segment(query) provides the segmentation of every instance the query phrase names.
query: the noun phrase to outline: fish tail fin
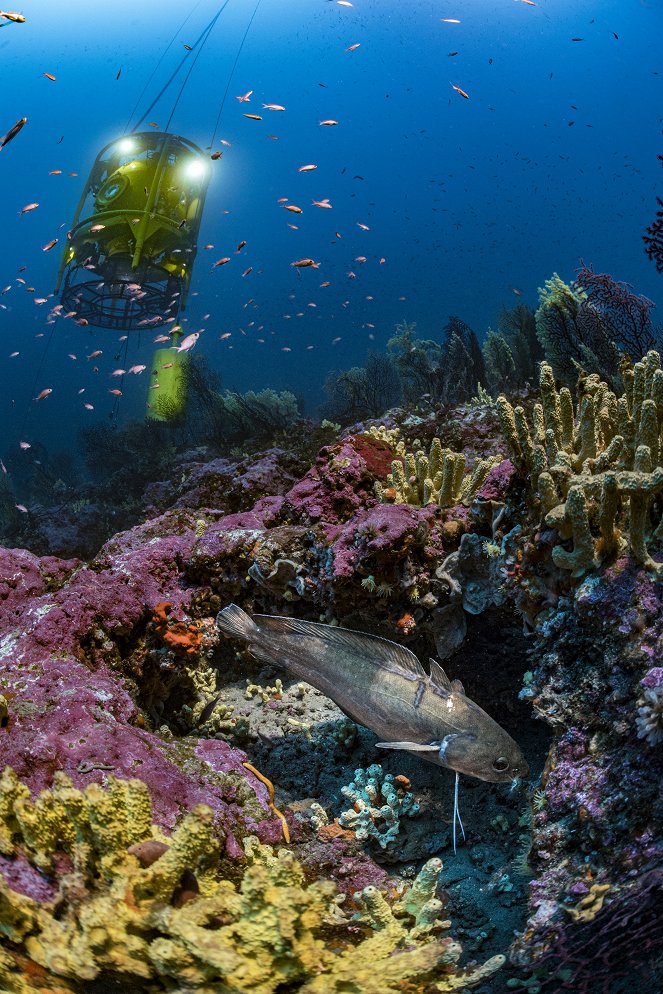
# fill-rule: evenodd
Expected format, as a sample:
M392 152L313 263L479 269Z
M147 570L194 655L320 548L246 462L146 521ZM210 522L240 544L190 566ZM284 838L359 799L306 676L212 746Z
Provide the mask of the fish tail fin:
M235 604L231 604L220 611L216 618L216 624L219 629L229 636L243 639L247 641L254 641L259 637L260 631L257 625L245 611Z

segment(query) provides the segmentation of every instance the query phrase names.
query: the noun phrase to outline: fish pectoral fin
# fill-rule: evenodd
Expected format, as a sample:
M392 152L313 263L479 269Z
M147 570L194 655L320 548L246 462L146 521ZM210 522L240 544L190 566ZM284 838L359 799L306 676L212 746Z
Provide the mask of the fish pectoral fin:
M438 752L440 747L440 743L423 744L405 741L401 742L380 742L376 743L376 747L388 749L414 751L420 752L427 751Z

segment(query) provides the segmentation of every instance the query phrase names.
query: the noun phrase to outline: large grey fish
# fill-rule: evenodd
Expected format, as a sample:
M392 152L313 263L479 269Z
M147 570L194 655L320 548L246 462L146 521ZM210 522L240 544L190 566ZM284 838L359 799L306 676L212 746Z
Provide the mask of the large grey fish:
M253 655L284 669L290 674L314 686L335 702L350 718L373 731L383 739L377 746L415 753L431 762L485 781L499 782L512 781L527 776L528 765L519 747L503 728L467 696L459 680L451 681L438 663L430 659L430 676L426 673L416 656L405 647L382 638L337 627L283 617L256 615L252 618L235 604L222 609L215 622L225 634L246 640Z

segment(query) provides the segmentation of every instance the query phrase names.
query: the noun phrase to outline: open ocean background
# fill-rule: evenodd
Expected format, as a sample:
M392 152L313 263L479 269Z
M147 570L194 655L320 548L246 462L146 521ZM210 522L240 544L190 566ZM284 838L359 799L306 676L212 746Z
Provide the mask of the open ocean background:
M663 6L658 2L538 0L535 6L516 0L353 0L352 7L325 0L261 0L236 64L213 147L224 152L212 170L184 325L186 332L205 329L196 346L231 389L289 389L304 398L307 413L314 416L328 371L363 364L369 347L383 351L398 321L416 322L420 335L439 338L450 314L464 318L482 340L504 306L537 305L537 289L555 271L570 282L581 259L659 303L653 323L663 323L663 280L643 252L642 234L653 219L663 178L657 155L663 152ZM52 294L64 239L90 167L103 145L127 133L132 109L160 58L164 56L132 119L140 117L219 6L210 0L192 4L119 0L111 5L44 0L17 7L28 20L0 28L1 133L25 115L27 126L0 153L0 288L12 287L0 297L0 455L15 450L20 439L71 452L80 426L108 417L113 407L111 371L118 365L118 332L45 321L55 298L39 306L34 299ZM199 57L175 111L170 130L207 147L255 2L229 0ZM143 417L148 374L125 381L118 419ZM155 331L132 332L126 363L150 363ZM149 118L164 127L189 61ZM320 262L320 269L295 270L290 262L305 256ZM302 215L289 214L276 202L283 197L302 208ZM84 356L99 348L98 374ZM227 254L232 263L213 270L213 261ZM284 105L285 112L262 110L263 102ZM32 400L43 387L54 391L42 402ZM329 197L331 211L310 206ZM55 236L60 242L50 253L41 250ZM31 201L40 206L27 214L17 213ZM262 122L244 118L246 112L263 114ZM252 89L250 103L233 99ZM331 117L337 127L318 125ZM310 162L318 169L299 173Z

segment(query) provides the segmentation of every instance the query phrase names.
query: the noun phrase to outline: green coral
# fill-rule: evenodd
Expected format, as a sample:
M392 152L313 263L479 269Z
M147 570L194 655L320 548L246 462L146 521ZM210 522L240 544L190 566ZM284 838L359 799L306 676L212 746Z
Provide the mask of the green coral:
M419 813L419 805L415 802L414 795L395 780L393 775L385 774L380 764L373 764L366 769L360 768L355 770L354 780L347 786L341 788L342 795L352 802L352 807L342 813L338 819L340 825L354 831L358 840L375 839L384 850L395 841L400 831L400 819L405 816L412 817Z
M398 458L392 462L392 472L388 475L386 486L378 481L375 486L376 493L382 502L417 505L422 506L434 503L441 507L449 507L459 503L469 504L485 480L492 467L502 461L500 456L478 460L472 472L465 473L465 456L443 447L439 436L432 439L428 453L420 449L415 452L407 452L402 441L396 446Z
M567 387L557 391L551 367L543 362L540 374L541 403L534 406L531 427L521 406L514 409L505 396L500 396L496 404L512 461L528 475L548 526L556 528L564 540L573 539L572 550L556 545L552 554L557 565L578 577L629 548L635 562L663 578L663 565L654 561L648 548L663 539L661 495L663 488L663 374L659 354L652 350L633 369L623 371L625 390L619 398L595 373L580 379L580 399L576 406Z
M438 918L443 905L434 897L442 863L432 859L392 906L378 890L369 886L356 896L357 915L344 915L334 882L320 880L306 884L303 869L288 849L275 852L252 837L245 841L246 866L238 885L220 876L220 845L211 808L196 805L168 838L152 825L149 795L143 782L110 779L107 791L94 784L80 792L60 773L52 789L44 791L33 801L11 770L5 770L0 786L0 822L5 853L18 853L43 869L57 889L53 897L39 902L10 888L0 874L0 932L5 944L0 953L0 989L11 994L31 994L40 990L70 992L69 982L92 981L109 973L131 985L138 979L145 991L178 994L273 994L286 988L300 994L397 994L406 980L442 992L473 986L498 969L505 958L497 957L465 973L458 969L461 945L438 934L450 924ZM50 863L56 854L70 857L71 869L58 875ZM20 970L25 957L31 961L35 985ZM33 816L37 811L44 816L44 829L37 831ZM40 968L49 972L51 980L34 972ZM357 942L357 929L365 931Z

